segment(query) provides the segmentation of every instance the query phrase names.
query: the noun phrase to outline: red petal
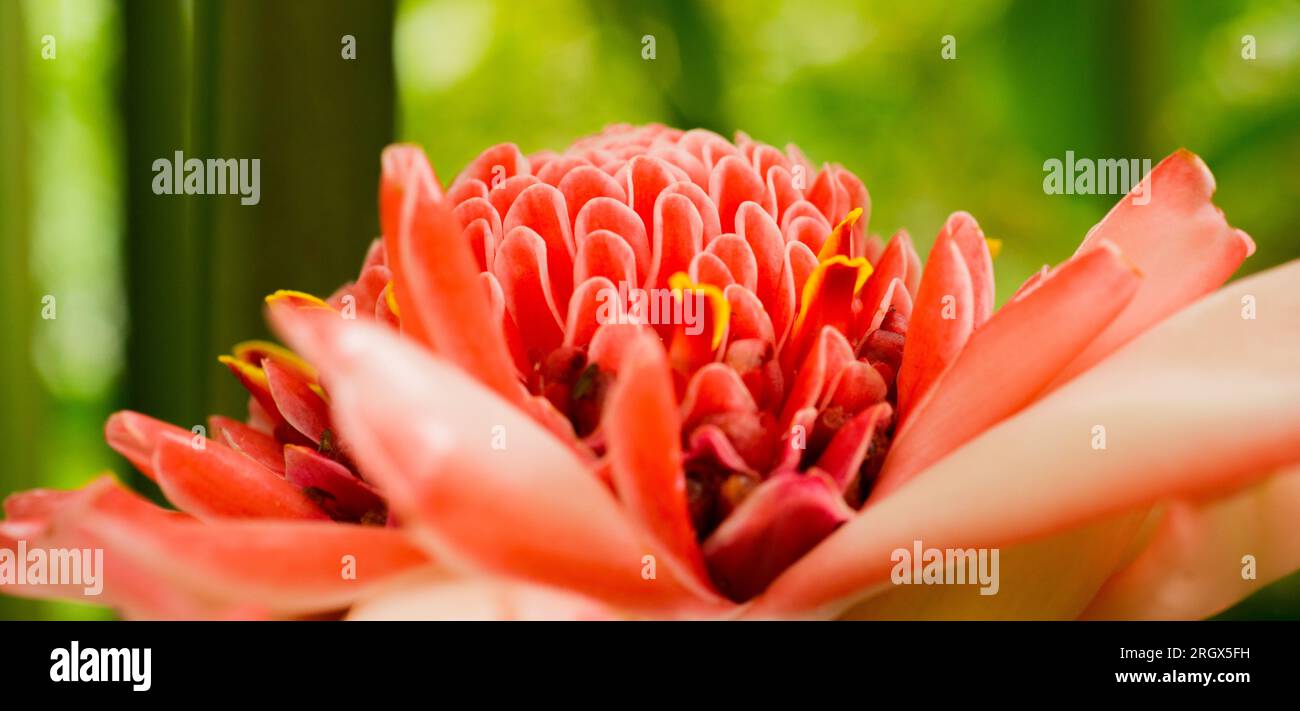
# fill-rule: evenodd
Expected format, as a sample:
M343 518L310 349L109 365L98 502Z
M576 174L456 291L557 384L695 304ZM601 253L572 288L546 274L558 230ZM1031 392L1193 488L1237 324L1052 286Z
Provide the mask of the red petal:
M1039 398L1048 382L1131 301L1141 279L1113 246L1096 250L1068 262L1025 298L1009 303L975 334L928 398L918 403L906 425L899 429L873 497L884 496L962 444Z
M570 303L570 310L566 321L564 345L582 348L591 342L596 332L602 323L623 323L624 304L618 303L620 299L610 298L618 293L617 287L609 279L602 277L592 277L579 284ZM609 312L610 318L604 321L601 316L605 311Z
M807 280L815 270L818 265L817 257L807 245L801 242L791 242L786 245L787 258L791 267L792 279L796 300L795 307L796 311L802 308L802 296Z
M519 329L523 344L531 362L538 362L563 341L563 334L557 306L551 298L549 270L546 264L546 245L540 236L527 227L519 227L509 232L499 249L494 266L494 273L500 284L509 314Z
M767 203L766 188L759 176L749 164L741 157L729 156L721 159L711 170L709 193L718 210L721 232L739 232L737 211L744 202L751 201L761 206Z
M606 197L621 202L626 202L626 193L622 186L607 174L593 166L579 166L569 171L559 183L558 188L564 197L571 222L575 221L580 210L592 199L598 197Z
M283 446L272 437L238 421L220 416L214 415L209 418L213 432L213 438L223 442L234 450L247 456L259 464L282 475L285 468Z
M181 438L193 437L192 432L136 412L124 410L115 413L108 418L105 427L105 438L110 447L127 459L141 472L156 482L157 477L153 464L153 454L160 438L166 433Z
M869 450L876 430L887 426L892 410L888 403L881 402L876 405L860 412L838 430L817 463L817 467L826 472L827 476L836 484L839 492L844 493L852 485L856 483L860 468Z
M485 182L475 179L469 179L452 185L446 194L446 199L453 205L458 205L470 199L477 198L487 199L489 195L489 190ZM410 147L414 150L420 150L415 147Z
M775 214L778 218L785 214L790 205L802 200L802 191L794 187L790 171L785 166L773 165L767 168L762 167L758 168L760 175L766 175L767 191L767 200L769 204L774 204L776 209ZM780 154L770 147L763 147Z
M702 251L693 258L688 274L693 282L703 284L711 284L723 290L736 282L726 264L715 255Z
M1137 190L1124 198L1089 233L1079 250L1079 254L1096 248L1104 241L1113 242L1144 275L1142 286L1129 307L1055 380L1058 385L1092 366L1141 332L1220 286L1255 249L1248 235L1228 225L1222 212L1210 202L1215 188L1214 178L1198 156L1181 149L1161 162L1141 183L1151 204L1136 204Z
M724 289L724 294L731 307L728 338L732 341L743 339L759 339L770 345L775 344L775 333L770 319L753 292L737 284L731 284Z
M159 486L170 501L183 510L203 519L222 518L277 518L292 519L327 518L323 511L304 495L300 489L272 471L257 464L247 457L214 441L206 441L202 450L192 446L191 438L164 433L156 443L153 464Z
M643 155L637 155L631 159L627 167L626 182L627 202L641 219L646 234L653 234L655 227L655 205L662 191L670 185L678 181L667 163L659 159Z
M410 329L417 340L430 346L509 400L523 406L507 348L498 330L481 328L491 317L481 285L476 260L447 205L427 188L418 189L433 179L421 151L404 159L410 173L403 174L389 164L403 165L392 147L385 152L384 179L381 195L383 203L385 245L394 276L394 286L401 314L403 331Z
M518 175L526 175L531 173L529 162L514 143L503 143L488 148L472 161L456 179L453 185L457 185L467 180L478 180L490 186L494 179L508 178Z
M973 328L977 329L988 319L992 312L995 298L992 259L984 234L973 217L966 212L957 212L950 216L942 229L942 233L950 236L961 252L971 279L972 295L974 300L973 311Z
M670 277L675 273L688 270L692 259L703 249L704 223L696 206L687 195L668 189L661 193L655 206L654 235L650 268L647 275L646 285L651 288L667 288Z
M616 492L633 519L654 536L666 550L684 563L687 569L693 571L702 586L709 586L687 506L685 475L682 466L680 446L681 428L671 375L663 349L657 338L644 334L629 350L610 395L603 422Z
M597 197L588 202L578 214L575 224L575 233L577 241L580 245L592 231L607 230L622 237L631 249L635 257L636 281L628 286L638 286L643 283L651 263L651 252L645 229L639 217L626 205L611 198Z
M582 283L593 277L604 277L616 284L623 283L626 289L635 287L641 282L637 279L636 268L636 257L632 248L623 237L609 230L599 229L586 234L579 242L578 254L575 261L574 276L575 282Z
M783 311L793 309L793 293L786 294L787 286L792 293L792 277L785 273L785 244L779 228L771 216L756 203L740 204L735 217L737 234L748 243L755 257L757 270L757 287L755 291L771 317L777 333L783 335L788 323L782 320Z
M705 608L716 609L716 601L673 568L669 557L659 557L656 581L642 579L643 556L661 552L634 527L609 492L570 447L479 384L382 329L361 323L345 329L335 320L300 318L290 335L332 385L333 413L355 448L362 471L386 493L389 502L419 539L458 565L581 590L590 595L638 609L685 614ZM499 449L491 446L495 429L509 437Z
M563 178L571 171L581 166L592 166L591 162L578 156L562 155L550 161L534 172L542 182L558 187Z
M456 205L453 212L463 228L475 221L481 219L488 223L494 235L498 236L502 234L502 224L500 214L496 207L486 199L474 197L466 200Z
M510 209L520 194L527 188L540 183L536 177L529 175L517 175L501 181L495 181L490 185L488 199L499 215L508 215Z
M660 195L661 199L666 195L681 195L688 198L695 207L701 219L703 227L701 248L722 232L720 225L720 219L717 207L702 187L688 182L679 181L665 189ZM659 219L656 215L656 226Z
M328 406L322 397L313 390L308 383L295 373L280 366L270 359L265 359L262 364L269 388L278 410L287 422L313 442L319 444L325 431L330 429Z
M854 360L853 351L842 333L827 326L818 335L802 364L793 374L793 383L781 418L784 429L788 429L798 411L815 405L829 384L839 373L844 366Z
M893 237L885 248L878 261L873 262L873 271L861 293L862 308L854 329L855 342L874 329L868 328L875 315L875 310L882 304L887 291L894 279L901 279L906 285L912 264L908 257L908 250L911 249L910 237L905 230L900 230Z
M706 247L705 252L714 255L725 264L732 278L739 284L748 290L755 291L757 284L757 266L754 254L747 242L742 238L733 234L723 234L713 241Z
M919 402L964 346L972 331L973 303L971 279L960 250L954 242L941 233L927 264L915 303L897 381L899 416L900 423L905 422L912 406Z
M285 446L283 456L286 480L312 494L320 506L334 518L348 521L383 522L386 507L385 502L374 489L357 478L355 474L339 463L311 449L294 445Z
M775 475L756 488L704 543L704 553L709 569L720 588L735 600L747 600L759 593L784 570L851 517L852 513L834 487L823 476L786 473Z
M752 414L758 410L752 396L735 371L721 363L710 363L699 369L692 377L687 386L681 405L683 429L692 430L703 419L713 415L739 412Z
M503 229L508 236L516 227L526 226L541 236L544 242L547 269L550 281L550 292L557 309L562 312L566 312L573 287L573 259L575 251L575 244L563 195L555 188L545 184L536 184L527 188L517 197L503 221Z

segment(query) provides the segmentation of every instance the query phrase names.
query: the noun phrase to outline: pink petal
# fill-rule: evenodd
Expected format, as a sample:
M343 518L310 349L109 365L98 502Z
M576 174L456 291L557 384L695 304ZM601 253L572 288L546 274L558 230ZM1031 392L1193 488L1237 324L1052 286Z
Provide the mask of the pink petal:
M657 158L638 154L629 161L626 177L626 191L628 203L641 220L646 234L654 234L655 226L655 205L663 190L678 180L666 162Z
M619 299L610 297L618 294L617 287L609 279L597 276L588 279L579 284L570 303L570 310L566 320L564 346L584 347L591 342L597 330L601 325L601 314L608 311L610 315L609 323L622 323L625 305L618 303Z
M285 465L284 460L283 446L272 437L244 424L229 418L214 415L210 417L210 424L213 431L213 438L223 442L232 449L246 455L259 464L279 474L283 474ZM152 458L152 446L150 446L150 461Z
M246 617L258 611L284 615L301 615L341 609L395 573L428 564L428 558L394 530L314 522L258 521L229 521L201 523L179 513L164 511L105 477L79 491L41 497L39 518L27 520L34 524L39 536L28 544L52 547L97 547L104 548L103 595L86 601L114 606L132 617L167 618ZM8 523L34 514L31 503L12 507L7 504ZM343 576L343 556L353 556L356 579ZM63 596L75 591L50 590Z
M1300 293L1293 288L1300 274L1298 261L1235 283L1158 326L1092 370L963 446L890 496L881 498L775 581L753 613L763 617L783 611L833 612L889 578L891 551L919 539L929 547L995 547L1036 539L1165 499L1247 485L1253 477L1300 460L1300 371L1294 367L1294 353L1300 351ZM1256 320L1242 319L1242 296L1248 294L1267 307ZM1097 425L1106 427L1108 449L1093 449Z
M566 312L573 287L573 260L575 252L575 243L563 195L555 188L543 183L530 186L520 193L503 220L503 229L508 236L517 227L526 226L541 237L545 245L546 264L550 282L550 293L559 312Z
M368 523L383 523L387 506L381 496L371 487L358 479L355 474L339 463L311 449L294 445L285 446L284 457L285 479L313 497L320 507L336 519Z
M275 473L237 452L214 441L205 441L202 449L194 447L191 437L164 433L156 442L153 458L153 466L159 486L170 501L182 510L204 519L237 518L326 519L326 514L296 486Z
M528 175L531 171L528 160L514 143L503 143L489 148L484 151L470 163L454 181L455 186L467 180L477 180L487 185L491 185L494 179L509 178L518 175Z
M157 476L153 464L153 455L157 444L164 434L170 434L179 438L188 438L192 436L192 432L133 411L124 410L115 413L108 418L105 427L105 435L107 444L128 460L141 472L156 482Z
M407 621L416 620L439 621L585 621L618 619L623 616L617 611L599 602L565 590L494 578L452 578L437 574L417 573L392 582L352 607L347 619L354 620Z
M563 341L563 334L558 304L551 297L549 269L546 265L546 245L540 236L527 227L519 227L509 232L498 250L494 266L494 274L500 284L509 315L519 329L523 346L531 362L538 362ZM568 278L573 279L571 270Z
M817 467L824 472L837 486L839 492L844 493L850 485L856 483L859 470L869 451L875 431L887 425L892 411L888 403L882 402L858 413L836 433L817 463Z
M757 411L756 403L736 372L722 363L709 363L695 372L687 386L681 405L682 419L685 430L690 430L703 419L710 416L734 412L753 413Z
M704 224L696 205L686 196L669 188L663 191L656 202L651 263L645 284L652 288L666 288L672 275L678 272L687 271L692 259L703 247Z
M930 255L914 304L913 318L909 323L905 347L897 381L899 421L905 423L913 406L921 401L928 391L946 370L964 346L971 333L973 325L973 302L971 278L960 249L950 237L942 232Z
M1220 499L1174 502L1168 507L1147 547L1108 581L1083 615L1089 618L1112 619L1201 619L1215 614L1280 578L1300 568L1300 537L1295 534L1295 522L1300 519L1300 467L1292 467L1244 490ZM1244 556L1252 556L1257 567L1255 578L1244 577Z
M567 173L557 186L564 197L571 222L575 221L580 210L591 200L598 197L605 197L621 202L626 202L626 194L624 188L610 176L593 166L578 166Z
M833 485L821 476L815 474L784 473L773 476L758 486L704 543L704 554L716 584L734 599L747 600L763 590L783 569L799 558L853 515Z
M642 284L651 264L651 252L646 230L640 218L626 205L614 199L605 197L597 197L588 202L578 214L575 224L575 235L578 245L582 244L590 233L599 230L606 230L618 235L627 243L635 257L636 281L628 286L636 286Z
M1057 373L1125 308L1137 290L1141 279L1112 245L1089 253L1067 263L1025 298L1008 304L973 335L952 366L898 432L872 497L884 496L965 442L1034 401Z
M580 242L574 270L574 281L579 284L593 277L603 277L616 284L624 284L626 289L633 288L640 283L636 271L637 260L633 250L620 235L605 229L599 229L588 233Z
M728 156L723 158L712 168L709 187L709 193L719 212L721 233L739 232L737 210L744 202L751 201L763 206L767 201L766 186L756 172L744 159L734 156Z
M262 364L270 391L280 413L292 426L313 442L319 444L324 433L330 429L328 406L323 398L311 389L310 385L295 373L278 365L270 359L265 359Z
M755 291L757 283L757 266L754 253L746 241L737 235L731 234L725 234L720 236L708 245L705 252L715 256L726 265L728 272L737 283L749 290Z
M657 338L644 334L631 348L625 358L606 405L603 422L615 489L624 506L635 521L659 541L662 547L696 575L701 586L708 586L707 577L687 506L686 483L680 447L681 427L671 374L663 348Z
M1142 182L1151 203L1138 205L1136 191L1120 201L1090 232L1079 249L1080 254L1096 248L1105 241L1113 242L1144 275L1143 286L1127 309L1055 380L1059 385L1104 359L1107 355L1143 331L1220 286L1255 249L1247 234L1228 225L1221 211L1210 202L1215 188L1214 178L1198 156L1182 148L1158 164Z
M455 218L440 195L426 159L418 148L390 148L385 151L381 195L384 241L394 278L394 286L401 313L403 331L410 329L417 340L430 346L512 402L522 403L506 345L498 330L481 327L490 320L490 309L482 291L477 264L469 244L463 239Z
M993 311L995 294L992 260L984 234L975 220L969 213L957 212L949 217L943 228L943 233L948 234L960 250L970 276L974 301L973 310L973 326L976 330L986 322Z
M478 384L387 332L360 323L344 329L333 319L315 319L302 313L286 324L290 339L315 362L332 386L333 414L353 445L361 471L381 488L405 525L413 528L422 542L458 567L485 570L574 589L636 609L678 610L717 606L715 598L691 585L690 574L673 568L671 555L657 557L657 578L643 579L643 557L662 551L633 525L605 487L569 447ZM504 436L503 446L492 447L496 436Z

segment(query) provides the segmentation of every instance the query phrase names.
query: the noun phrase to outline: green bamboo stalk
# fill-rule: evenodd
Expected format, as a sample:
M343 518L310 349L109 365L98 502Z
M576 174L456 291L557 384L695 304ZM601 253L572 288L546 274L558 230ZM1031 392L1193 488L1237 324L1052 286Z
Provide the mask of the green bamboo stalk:
M390 55L394 6L388 1L359 4L336 0L308 3L267 3L256 0L195 0L193 144L195 158L260 158L260 204L243 206L235 195L191 198L193 234L203 253L203 344L212 376L222 375L213 358L237 341L268 335L263 319L263 296L281 287L325 294L355 275L368 244L378 233L376 200L380 150L394 137L394 74ZM205 399L211 411L242 413L247 399L228 377L212 377ZM343 36L355 37L356 59L343 58Z
M203 422L203 391L210 364L201 349L202 318L200 280L202 253L188 227L189 198L152 193L153 161L188 147L189 31L184 0L143 3L122 1L119 5L124 27L124 63L122 97L125 138L126 198L125 281L130 315L123 406L189 427ZM134 487L147 486L147 479L124 463L118 470L129 476Z
M48 404L32 363L32 324L41 311L40 296L36 293L28 270L30 234L29 139L27 120L28 62L39 53L40 43L25 33L22 3L0 2L0 67L4 67L0 83L0 157L0 236L0 319L4 333L4 345L0 353L0 443L0 451L4 451L5 467L0 477L0 496L39 484L40 463L39 428ZM26 618L38 613L40 603L0 596L0 619Z

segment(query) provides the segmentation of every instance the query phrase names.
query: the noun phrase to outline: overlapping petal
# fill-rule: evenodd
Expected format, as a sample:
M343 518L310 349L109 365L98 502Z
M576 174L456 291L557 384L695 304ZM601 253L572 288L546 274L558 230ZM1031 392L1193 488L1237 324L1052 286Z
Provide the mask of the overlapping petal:
M779 577L751 612L760 615L838 611L888 582L891 551L919 539L934 547L996 547L1025 542L1166 499L1206 493L1248 483L1252 477L1300 459L1300 374L1292 360L1300 348L1300 295L1294 288L1300 269L1297 262L1235 283L1155 328L1101 364L1019 414L994 427L921 473L907 486L873 504ZM1243 319L1242 297L1248 295L1270 306L1267 318ZM1106 449L1093 448L1104 431Z
M288 340L310 357L330 383L334 415L352 442L367 478L377 483L401 518L442 562L468 569L514 576L544 584L566 586L631 609L653 610L661 614L699 614L720 604L711 594L694 586L690 574L672 569L671 556L658 556L656 578L643 578L644 557L659 554L659 547L635 528L612 496L570 448L486 389L382 330L360 323L347 325L326 316L284 311L278 322Z

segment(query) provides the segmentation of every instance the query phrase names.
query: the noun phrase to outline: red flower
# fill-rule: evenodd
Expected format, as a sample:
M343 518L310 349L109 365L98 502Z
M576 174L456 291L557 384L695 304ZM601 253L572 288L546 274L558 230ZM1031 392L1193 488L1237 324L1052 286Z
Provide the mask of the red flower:
M1180 150L1148 175L1149 205L1124 198L1066 262L1033 277L996 311L990 246L972 216L956 212L942 229L924 269L905 232L884 243L866 232L871 202L863 183L839 165L816 169L798 152L696 130L618 126L557 153L525 157L510 143L487 149L444 191L419 148L396 146L384 152L380 201L384 238L372 247L358 279L325 300L290 291L268 297L273 324L302 357L268 343L241 344L223 361L252 394L247 423L214 416L212 441L130 411L109 419L107 436L183 513L163 511L104 478L77 492L27 492L8 499L0 539L107 549L104 601L134 616L305 616L348 610L355 616L1030 616L1203 616L1300 565L1295 525L1300 473L1276 477L1249 494L1234 492L1300 460L1300 377L1292 364L1300 344L1300 265L1288 265L1212 295L1254 248L1210 202L1214 181L1198 157ZM1005 547L1001 592L985 598L965 587L889 588L892 552L915 541L938 548ZM1243 584L1236 559L1264 555L1258 582ZM1243 519L1254 526L1227 540L1216 532ZM1243 318L1242 294L1258 305L1259 318Z

